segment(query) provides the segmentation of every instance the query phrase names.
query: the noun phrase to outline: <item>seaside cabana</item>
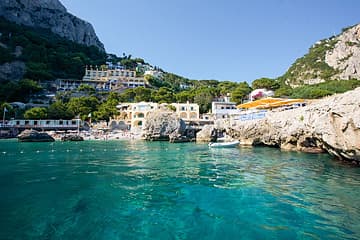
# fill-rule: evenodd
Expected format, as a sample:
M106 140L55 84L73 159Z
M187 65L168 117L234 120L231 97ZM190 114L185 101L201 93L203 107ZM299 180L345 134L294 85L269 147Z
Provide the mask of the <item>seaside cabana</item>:
M306 101L303 99L292 99L272 98L264 98L255 101L249 102L242 104L237 105L237 108L249 109L251 108L264 109L268 109L280 107L295 104L299 103L303 103Z

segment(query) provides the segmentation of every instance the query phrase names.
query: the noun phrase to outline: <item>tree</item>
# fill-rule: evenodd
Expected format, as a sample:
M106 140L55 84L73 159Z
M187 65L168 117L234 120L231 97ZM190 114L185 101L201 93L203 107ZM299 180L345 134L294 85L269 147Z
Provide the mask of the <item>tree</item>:
M19 86L21 91L20 94L22 93L26 94L30 94L39 92L43 89L42 88L38 83L33 80L29 79L24 79L19 81Z
M97 98L93 96L89 96L91 97L87 97L71 98L67 105L68 110L73 114L71 115L75 116L80 115L81 119L85 119L88 115L88 114L97 110L97 106L99 105L99 102Z
M16 110L17 109L15 109L8 103L5 103L1 104L1 109L0 107L1 113L2 114L4 113L4 110L6 113L5 112L5 117L6 119L10 119L11 117L12 116L13 116ZM3 115L0 115L2 116L3 116ZM5 110L6 109L6 111Z
M124 92L119 95L119 102L133 102L135 98L136 94L134 90L135 89L130 88L125 90L124 91Z
M47 117L47 109L45 108L35 107L28 110L24 113L24 118L27 119L46 119Z
M188 101L191 102L193 102L194 96L190 91L182 91L182 92L175 94L176 101L180 103L184 103Z
M278 97L282 97L286 96L287 97L291 95L292 95L293 90L292 89L290 86L287 86L285 85L279 88L275 91L275 96Z
M0 84L0 101L12 102L13 101L20 101L23 99L17 99L16 95L15 93L18 88L18 84L12 81L9 82Z
M228 81L222 81L224 82L220 82L217 87L219 90L220 94L225 95L228 93L231 93L238 85L237 83Z
M200 113L204 113L208 112L211 108L211 104L213 99L215 96L213 92L214 92L214 89L205 87L198 89L195 91L194 102L198 104L199 106L199 111Z
M67 108L67 107L64 103L60 101L57 101L55 102L49 106L48 111L48 116L46 116L50 119L70 119L74 117L75 117Z
M34 81L29 79L24 79L17 82L9 81L9 82L1 84L0 87L0 101L6 101L10 102L14 101L27 102L29 99L30 95L41 91L42 87Z
M135 95L136 93L135 100L137 102L145 101L146 102L151 101L151 93L152 93L151 89L143 87L138 87L134 89Z
M165 87L161 87L158 91L153 92L153 98L156 102L161 103L170 103L174 102L175 98L173 93L171 89Z
M231 93L231 100L237 103L237 104L242 103L242 100L248 96L248 95L251 91L251 89L247 82L241 82Z
M5 62L10 62L15 58L14 56L9 49L5 48L1 46L0 47L0 64L7 63Z
M95 89L94 87L87 84L81 84L78 88L77 90L88 94L91 95L95 93Z
M268 78L259 78L261 79L257 79L252 82L252 88L255 89L259 89L264 88L270 90L275 90L279 88L280 86L280 85L276 80Z
M116 107L119 103L119 96L117 93L111 92L113 93L110 93L107 100L99 105L98 110L94 112L94 118L98 120L107 120L107 122L110 118L111 117L118 114L118 111Z

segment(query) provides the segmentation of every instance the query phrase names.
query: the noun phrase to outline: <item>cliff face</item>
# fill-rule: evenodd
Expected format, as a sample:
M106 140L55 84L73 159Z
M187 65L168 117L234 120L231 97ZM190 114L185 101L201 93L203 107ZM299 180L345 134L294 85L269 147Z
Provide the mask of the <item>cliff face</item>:
M28 26L49 29L54 33L77 43L89 46L95 46L102 51L105 51L103 45L97 37L91 24L78 18L67 12L66 8L57 0L2 0L0 3L0 16L1 16L10 21Z
M16 81L22 79L24 74L25 74L26 68L25 64L23 62L19 61L14 61L12 62L11 62L0 65L0 83L3 81L9 80L10 79Z
M360 24L345 30L342 34L335 38L336 42L335 46L331 51L327 51L325 57L325 62L331 67L338 70L338 74L334 74L333 78L342 79L346 80L352 78L356 79L360 79Z
M295 62L282 77L287 84L293 87L296 87L305 84L310 85L332 80L339 80L360 79L360 24L358 24L345 30L340 34L331 38L319 41L312 46L307 54L295 61Z
M360 87L355 90L323 99L304 107L280 112L269 113L266 118L261 120L228 122L217 123L217 129L224 128L231 137L240 140L240 144L249 145L263 145L279 147L285 150L294 150L308 152L327 152L339 158L357 162L360 163Z
M184 133L186 126L185 122L181 119L173 112L153 111L155 112L150 112L146 118L146 121L144 126L142 135L144 139L149 140L169 140L170 136L175 135L180 135Z

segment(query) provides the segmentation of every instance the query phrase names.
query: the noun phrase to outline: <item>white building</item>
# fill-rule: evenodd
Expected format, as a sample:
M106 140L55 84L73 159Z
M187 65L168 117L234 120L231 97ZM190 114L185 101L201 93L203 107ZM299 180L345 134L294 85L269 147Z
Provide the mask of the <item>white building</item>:
M274 96L274 91L265 89L257 89L253 90L250 94L250 101L253 101L257 99L268 97Z
M238 114L240 112L239 111L236 107L236 103L234 102L230 102L230 97L224 97L222 98L216 99L217 101L212 102L212 112L214 119L217 119L228 118L232 115Z
M215 119L227 118L231 116L239 113L239 111L236 107L236 103L232 102L212 102L212 114L213 114Z
M154 77L159 79L162 78L163 73L161 71L153 70L148 70L144 72L144 75L150 75Z
M95 85L95 89L100 89L111 90L121 88L133 88L141 86L145 86L144 78L140 77L136 77L136 71L128 70L121 68L110 68L106 67L102 68L98 68L86 67L85 74L82 80L84 84L85 83Z

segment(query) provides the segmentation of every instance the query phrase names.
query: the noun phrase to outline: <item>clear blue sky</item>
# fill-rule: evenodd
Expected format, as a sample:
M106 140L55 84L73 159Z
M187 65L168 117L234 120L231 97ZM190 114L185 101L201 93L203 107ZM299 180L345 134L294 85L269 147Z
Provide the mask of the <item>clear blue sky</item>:
M251 82L260 77L277 77L283 74L295 60L305 54L310 46L319 40L341 32L341 28L360 23L360 0L223 0L93 0L89 1L71 0L60 0L69 12L91 23L100 39L104 44L107 52L120 55L124 52L135 57L141 57L153 65L159 66L166 71L175 73L191 79L209 79Z

